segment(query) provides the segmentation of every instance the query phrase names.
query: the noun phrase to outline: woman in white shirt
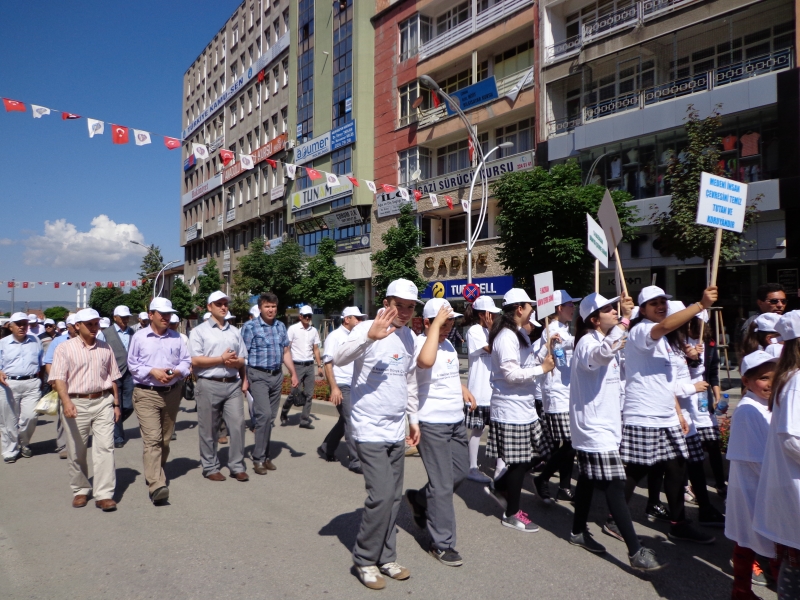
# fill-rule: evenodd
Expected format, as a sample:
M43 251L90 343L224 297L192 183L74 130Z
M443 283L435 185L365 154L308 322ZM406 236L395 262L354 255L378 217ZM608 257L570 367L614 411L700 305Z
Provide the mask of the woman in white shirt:
M782 559L777 585L779 598L797 598L800 587L800 495L800 339L800 311L792 311L782 316L776 328L777 332L784 340L784 347L774 377L768 407L772 414L756 499L753 526L755 532L776 543L778 557Z
M665 565L658 562L653 550L642 547L635 532L625 497L626 474L618 449L622 434L620 408L621 385L619 356L625 344L624 336L630 324L629 318L634 305L632 299L626 296L621 299L622 320L613 305L621 298L607 299L594 292L582 300L577 327L576 344L571 366L570 409L570 424L572 432L572 443L577 452L579 476L575 494L575 512L569 542L595 553L605 553L605 548L593 539L587 528L587 524L594 488L604 492L609 510L628 548L629 561L633 568L648 571L661 569Z
M480 471L478 464L478 457L482 433L490 418L490 403L492 390L490 382L491 370L491 360L488 341L489 334L493 321L493 316L502 311L496 307L492 298L488 296L481 296L472 305L468 305L465 311L465 321L470 322L478 321L467 330L468 362L468 380L467 387L475 398L477 405L474 409L464 405L464 421L469 437L469 469L468 479L482 483L489 483L491 479Z
M494 487L486 487L485 491L493 497L504 510L502 525L524 532L535 532L539 529L520 508L521 489L525 475L531 468L535 459L546 458L549 454L549 444L535 409L532 383L535 377L554 368L554 363L551 353L546 356L541 366L523 367L531 352L531 341L521 325L528 321L533 309L533 301L523 289L513 288L504 295L503 312L494 323L489 338L492 361L492 377L491 418L488 437L487 455L503 460L507 468L505 473L494 482Z
M717 289L714 285L705 290L701 301L668 317L667 301L669 296L658 286L646 286L639 295L640 316L632 322L625 351L626 359L625 371L626 381L623 411L623 428L620 453L626 468L626 496L629 501L638 482L654 467L665 471L665 491L668 501L671 522L669 538L708 544L715 538L697 530L686 522L684 506L684 484L685 462L688 455L684 434L688 428L683 418L674 393L675 379L671 357L673 350L665 336L713 304L717 298ZM616 538L615 532L607 524L603 530Z
M428 475L428 483L420 490L408 489L405 496L411 508L415 522L422 529L427 529L432 541L428 553L447 566L459 566L464 563L456 548L456 527L453 494L468 475L467 435L463 417L465 403L475 408L475 399L468 389L461 383L458 354L448 338L456 319L462 315L454 312L446 299L434 298L427 302L423 310L425 333L415 338L415 352L417 387L417 397L409 396L407 413L411 438L419 436L419 452Z

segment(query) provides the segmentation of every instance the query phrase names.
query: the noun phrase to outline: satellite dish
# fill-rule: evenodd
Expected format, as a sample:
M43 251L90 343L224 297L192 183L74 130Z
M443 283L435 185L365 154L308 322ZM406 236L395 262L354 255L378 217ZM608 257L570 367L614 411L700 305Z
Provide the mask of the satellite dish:
M421 175L421 169L417 169L412 173L411 178L412 181L417 181L420 179Z

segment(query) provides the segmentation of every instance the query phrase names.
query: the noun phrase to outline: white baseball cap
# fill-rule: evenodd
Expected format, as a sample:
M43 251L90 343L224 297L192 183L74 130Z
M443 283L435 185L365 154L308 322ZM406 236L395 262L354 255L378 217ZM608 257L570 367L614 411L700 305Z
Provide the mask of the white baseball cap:
M38 319L37 315L31 313L27 315L29 323L35 324L39 322Z
M780 343L771 343L773 344L768 344L764 350L766 353L777 358L780 358L784 345Z
M535 304L535 301L529 297L526 291L520 288L512 288L503 296L503 306L519 303L528 303Z
M342 317L354 316L359 317L364 317L367 315L362 313L358 307L352 306L354 307L348 307L344 309L342 313Z
M114 308L113 316L130 317L131 313L130 308L124 305L121 305Z
M208 304L218 301L222 299L226 299L230 300L229 296L222 292L218 290L219 291L212 292L208 298L207 303Z
M100 322L100 327L102 328L106 328L110 326L111 322L110 318L105 317L101 317Z
M681 301L674 301L670 300L668 303L668 308L667 315L672 315L685 309L686 308L685 304Z
M386 297L396 297L401 299L418 301L418 289L416 285L409 280L403 278L392 281L389 285L386 292Z
M300 315L312 315L313 313L313 308L308 305L304 305L300 307L299 312Z
M538 321L536 319L536 312L534 309L529 317L529 322L535 327L542 327L542 324Z
M579 297L575 298L571 297L569 293L565 290L556 290L554 293L554 297L555 307L569 302L578 302L583 298Z
M744 375L749 371L762 365L762 364L771 362L773 363L777 362L779 358L761 350L758 350L745 356L742 360L740 368L740 373Z
M765 313L758 316L754 321L756 325L755 331L768 332L775 332L777 331L776 327L781 318L781 315L774 313Z
M640 315L640 310L639 306L634 306L631 313L631 318L630 316L631 321L639 317Z
M100 319L99 313L94 309L90 308L86 308L79 311L75 316L75 323L90 321L96 319Z
M44 325L55 325L55 321L53 319L47 318L43 320Z
M672 298L672 296L665 293L663 289L657 286L647 286L640 291L638 298L638 305L641 306L651 300L662 297L668 300Z
M619 296L609 299L606 298L598 293L591 293L580 301L579 312L580 316L584 321L593 313L598 310L616 302L621 298Z
M23 321L30 322L29 315L23 312L17 312L12 314L10 318L10 322L15 322ZM35 323L37 320L32 321Z
M173 313L170 318L170 323L179 323L180 321L180 317L176 314L178 313Z
M452 308L449 301L443 298L433 298L426 302L423 309L423 318L432 319L437 316L442 306L446 306ZM460 313L453 312L449 318L455 318L464 316Z
M162 313L173 313L178 312L174 309L173 309L171 301L165 298L161 297L154 297L150 303L149 308L150 311L156 311Z
M149 320L149 317L147 312L140 312L138 315L139 320Z
M776 327L776 332L780 335L783 340L790 340L800 337L800 311L795 310L784 314L780 319Z
M56 328L60 330L64 330L66 329L66 325L65 322L61 321L59 321L56 326L58 327Z
M259 306L255 305L250 308L249 312L252 316L256 317L260 315L260 311Z
M503 311L495 305L493 298L487 295L483 295L478 298L473 304L473 311L487 311L491 313L496 314Z
M73 325L73 327L76 323L76 319L77 315L76 314L72 314L67 316L66 321L65 320L66 325Z
M203 320L205 321L207 320L211 317L211 313L210 312L206 312L203 316Z
M232 313L228 313L224 318L224 319L229 321L233 321L237 318Z

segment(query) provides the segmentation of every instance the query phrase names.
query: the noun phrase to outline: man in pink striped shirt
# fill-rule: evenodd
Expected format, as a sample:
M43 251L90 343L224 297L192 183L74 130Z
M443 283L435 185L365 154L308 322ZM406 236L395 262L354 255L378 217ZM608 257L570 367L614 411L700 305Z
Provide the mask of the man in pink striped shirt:
M119 370L111 348L107 343L95 339L99 329L100 315L93 309L83 309L76 314L78 336L60 345L55 352L49 380L58 393L67 434L67 445L73 501L72 506L78 508L86 506L92 487L88 480L87 445L89 433L93 436L92 454L94 478L95 505L106 512L116 510L116 503L113 499L116 481L113 448L114 423L121 417L116 380L120 378Z

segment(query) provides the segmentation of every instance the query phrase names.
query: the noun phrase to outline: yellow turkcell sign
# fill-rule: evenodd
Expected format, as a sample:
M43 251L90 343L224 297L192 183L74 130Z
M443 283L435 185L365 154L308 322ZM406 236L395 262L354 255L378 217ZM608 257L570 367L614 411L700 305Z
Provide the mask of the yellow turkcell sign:
M432 287L432 296L435 298L444 298L445 294L445 287L443 283L439 282L435 282Z

